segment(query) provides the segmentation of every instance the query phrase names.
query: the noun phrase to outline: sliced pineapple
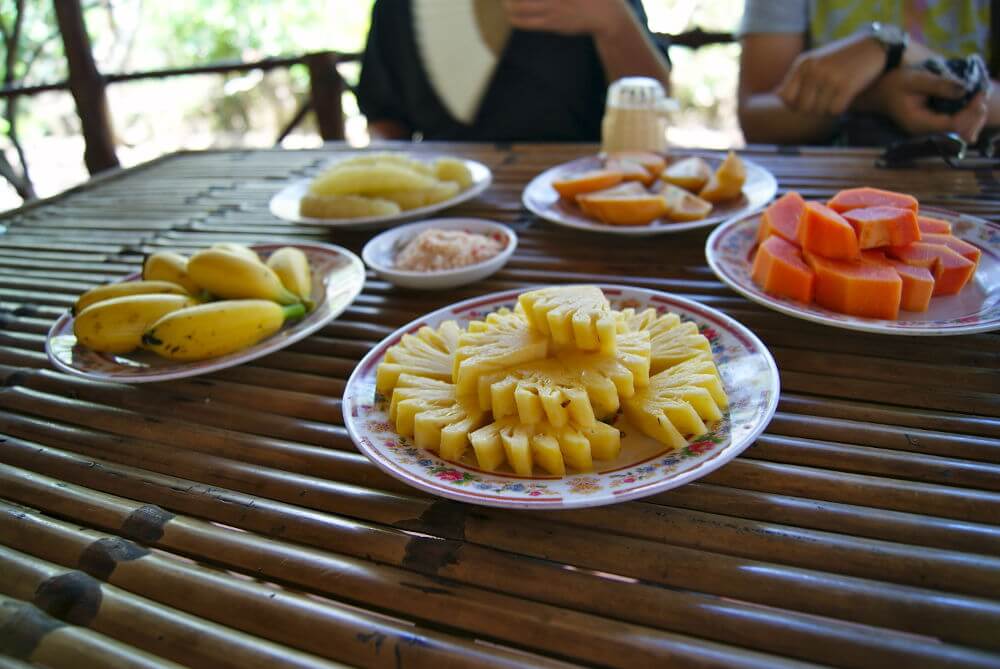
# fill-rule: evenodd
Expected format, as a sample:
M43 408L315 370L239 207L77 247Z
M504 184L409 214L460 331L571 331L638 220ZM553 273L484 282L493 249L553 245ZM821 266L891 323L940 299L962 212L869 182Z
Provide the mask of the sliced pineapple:
M493 411L495 420L516 414L522 423L532 424L547 421L554 426L561 427L572 421L581 426L591 426L600 418L613 415L619 409L619 397L632 397L637 387L648 385L650 345L647 332L624 332L617 335L619 342L615 355L561 351L557 357L514 366L480 376L478 383L479 408Z
M467 331L460 336L454 358L452 378L457 387L458 395L476 394L479 377L513 365L531 362L545 358L548 352L548 339L530 325L521 314L503 309L487 316L485 320L469 322Z
M437 452L445 459L460 460L469 444L469 434L484 423L488 417L473 402L456 397L454 385L440 380L405 374L401 374L398 379L390 404L390 420L395 421L396 430L401 436L412 437L418 447Z
M651 377L649 386L623 402L623 408L628 419L647 435L673 448L683 447L687 443L686 436L696 437L708 431L705 421L713 422L722 418L722 410L728 406L728 400L717 369L709 354L702 353Z
M445 321L436 330L427 326L420 328L417 333L403 335L399 343L388 349L376 372L376 392L388 398L399 376L404 373L451 382L454 360L454 355L462 330L455 321Z
M620 312L620 317L630 331L648 331L650 336L651 352L650 372L654 374L702 353L711 353L711 345L707 338L700 334L696 325L691 322L682 322L677 314L669 312L659 316L653 308L637 313L632 309L627 309Z
M519 302L529 322L542 333L550 337L557 346L566 347L574 346L583 351L598 351L608 354L615 352L617 321L606 298L600 288L593 286L562 286L540 289L519 295Z
M567 465L579 471L589 471L593 469L593 459L611 459L617 456L620 449L620 432L615 428L604 423L596 423L588 428L582 428L571 423L557 428L546 422L531 424L520 423L517 418L509 417L492 422L480 428L469 435L479 466L492 472L507 461L518 476L531 476L535 464L554 476L565 475Z

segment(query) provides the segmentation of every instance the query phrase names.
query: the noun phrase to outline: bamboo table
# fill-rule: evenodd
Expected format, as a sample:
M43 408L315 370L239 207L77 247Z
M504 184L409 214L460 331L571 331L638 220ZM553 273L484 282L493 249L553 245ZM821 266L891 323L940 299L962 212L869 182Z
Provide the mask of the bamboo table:
M330 156L328 151L237 151L174 155L88 184L0 220L0 418L0 654L0 668L30 662L67 667L192 665L204 667L313 666L700 666L1000 666L1000 333L939 339L867 335L822 327L776 314L737 296L716 280L704 261L705 232L634 240L579 233L535 220L520 206L521 189L540 170L593 151L589 146L422 145L478 159L493 168L496 182L483 196L449 213L499 219L517 228L521 246L503 271L478 284L445 293L404 292L370 276L362 294L341 317L307 340L250 364L187 380L131 387L84 380L52 371L43 350L50 323L86 288L135 272L144 254L157 249L187 251L221 239L251 242L317 239L359 249L370 235L289 225L268 215L267 199L290 178L304 175ZM388 477L355 450L342 424L339 399L352 366L383 336L426 311L481 293L546 282L605 281L672 291L721 309L756 331L779 362L783 393L770 428L740 458L695 483L636 502L581 511L520 513L468 506L427 496ZM914 192L923 201L1000 221L1000 171L876 170L869 151L753 149L745 153L777 174L781 188L824 199L845 186L868 184Z

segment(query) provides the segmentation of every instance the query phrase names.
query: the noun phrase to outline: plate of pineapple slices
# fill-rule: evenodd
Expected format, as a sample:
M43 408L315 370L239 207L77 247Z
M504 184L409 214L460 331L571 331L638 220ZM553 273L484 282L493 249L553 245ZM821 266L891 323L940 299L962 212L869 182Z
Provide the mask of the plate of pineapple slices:
M170 251L158 251L146 257L142 271L115 283L98 286L81 295L73 308L52 324L46 342L46 353L56 369L101 381L132 383L165 381L208 373L248 362L291 345L319 329L343 312L361 291L365 277L364 265L354 253L335 245L312 243L246 245L221 241L187 256Z
M390 335L366 355L349 378L343 397L344 423L358 448L388 474L427 492L470 503L521 509L563 509L611 504L660 492L699 478L728 462L753 442L771 420L778 402L779 380L776 364L766 347L748 329L722 313L698 303L658 291L615 285L575 285L504 291L454 304L419 318Z

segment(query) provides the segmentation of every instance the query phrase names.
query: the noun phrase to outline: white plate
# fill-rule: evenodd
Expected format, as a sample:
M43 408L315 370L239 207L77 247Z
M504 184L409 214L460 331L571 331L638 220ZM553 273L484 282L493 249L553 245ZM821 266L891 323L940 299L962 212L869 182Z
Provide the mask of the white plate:
M440 289L456 287L477 281L493 274L505 265L517 246L517 237L513 230L502 224L482 219L468 218L443 218L419 222L393 228L375 237L366 244L362 252L363 261L381 277L397 286L420 289ZM502 250L490 259L455 269L426 272L402 270L395 268L395 258L405 245L422 231L430 228L456 230L481 234L496 240L502 244Z
M764 293L750 278L751 254L755 244L760 215L754 215L730 221L714 230L706 242L706 257L715 274L729 286L749 299L785 314L806 320L845 329L893 335L955 335L989 331L1000 328L1000 225L959 213L923 206L920 212L952 222L953 235L981 248L982 256L974 277L957 295L932 297L927 312L900 311L898 320L884 320L851 316L828 310L814 304L809 305Z
M397 343L404 334L451 319L463 324L503 307L513 307L521 290L504 291L439 309L399 329L371 350L355 369L344 390L343 413L345 424L356 446L385 472L419 489L448 498L482 505L528 509L563 509L610 504L662 492L696 479L722 466L750 445L770 422L778 402L779 380L776 365L768 350L747 328L725 315L704 305L657 291L621 286L601 286L614 308L671 310L696 323L709 339L731 403L723 418L710 432L684 448L671 451L627 425L620 414L614 425L623 430L621 455L614 461L597 463L598 471L560 476L521 477L508 473L478 470L470 453L460 462L449 462L397 435L388 417L387 401L375 398L375 372L387 349Z
M553 167L535 177L524 190L522 200L526 208L539 217L557 224L579 229L625 236L644 236L673 233L713 226L730 218L755 212L770 202L777 190L776 178L767 170L749 160L743 159L746 170L746 179L740 199L715 205L710 216L702 220L686 222L672 222L659 219L647 225L614 225L602 223L588 216L575 204L563 200L551 185L553 181L566 176L600 168L603 164L598 156L589 156ZM699 154L685 153L668 155L669 162ZM715 169L721 161L706 154L702 155Z
M355 254L338 246L314 243L266 244L252 246L263 258L283 246L295 246L306 254L312 270L312 297L316 307L303 318L286 326L279 332L251 347L229 355L193 362L172 361L142 350L120 355L100 353L77 344L73 331L74 318L68 311L52 325L46 341L46 351L51 362L62 371L97 380L131 383L157 382L199 375L238 365L274 352L302 339L319 329L343 312L361 291L365 277L364 265ZM138 272L125 280L138 280Z
M473 182L469 187L450 199L431 205L405 211L392 215L365 217L346 219L325 219L302 216L299 212L300 199L307 193L312 178L300 180L289 184L271 198L269 205L271 213L276 217L296 223L348 229L371 229L388 226L393 223L420 218L467 201L478 196L488 188L492 182L492 174L488 167L476 161L463 159L472 176ZM421 154L415 154L408 157L418 160L430 161L438 157ZM338 159L346 159L358 154L345 154ZM321 172L337 161L332 162L320 170Z

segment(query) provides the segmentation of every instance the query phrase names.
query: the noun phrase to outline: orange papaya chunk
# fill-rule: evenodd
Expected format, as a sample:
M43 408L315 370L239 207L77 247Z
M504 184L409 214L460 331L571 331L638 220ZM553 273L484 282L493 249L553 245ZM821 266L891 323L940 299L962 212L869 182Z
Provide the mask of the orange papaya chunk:
M887 206L910 209L916 214L918 210L918 202L913 196L896 192L867 187L846 189L837 193L827 204L831 209L840 213L854 209L882 206Z
M751 273L752 280L766 292L775 295L785 297L805 303L811 303L813 296L814 272L804 261L798 248L780 237L773 236L766 239L757 250Z
M849 210L842 215L856 230L860 249L868 249L891 245L904 245L920 239L921 234L918 226L916 214L912 210L894 207L878 206Z
M856 259L860 257L860 249L857 235L853 227L841 215L818 202L806 202L798 234L803 251L831 259Z
M562 179L553 180L552 187L564 198L570 199L580 194L609 188L621 182L625 176L619 171L602 169L575 174Z
M921 240L928 243L944 245L952 249L978 266L981 255L980 249L974 245L950 234L928 233L923 235Z
M944 220L921 215L917 220L921 233L951 234L951 223Z
M895 259L889 259L888 261L898 273L902 281L902 287L900 308L904 310L920 312L927 310L933 293L935 282L932 272L925 267L914 266Z
M698 194L704 200L714 203L735 199L741 195L746 176L746 171L743 162L734 152L730 151L725 159Z
M975 264L947 246L920 241L899 247L889 247L887 251L890 256L907 264L927 268L933 273L935 281L933 296L957 294L974 274Z
M693 193L699 192L706 184L712 176L712 169L702 157L692 156L673 163L661 173L660 178L665 182L685 189Z
M664 170L666 163L666 159L662 156L656 153L646 151L630 150L610 152L606 155L606 159L610 161L617 160L622 160L640 164L643 167L652 175L657 175Z
M841 260L826 258L805 252L805 259L815 273L814 288L814 302L828 309L854 316L883 319L895 319L898 315L902 290L902 279L892 266L880 261L863 258L856 260Z
M758 230L757 241L762 242L771 235L776 235L799 247L799 226L804 213L805 202L797 192L790 191L767 207L762 215Z

